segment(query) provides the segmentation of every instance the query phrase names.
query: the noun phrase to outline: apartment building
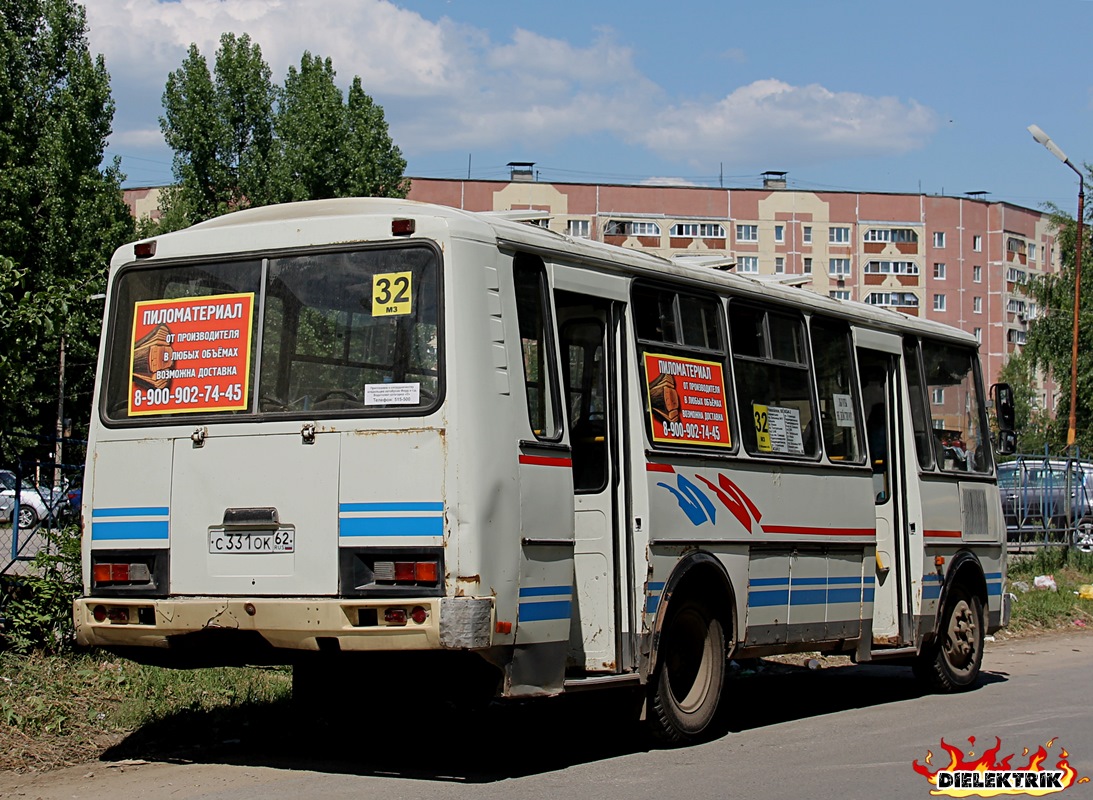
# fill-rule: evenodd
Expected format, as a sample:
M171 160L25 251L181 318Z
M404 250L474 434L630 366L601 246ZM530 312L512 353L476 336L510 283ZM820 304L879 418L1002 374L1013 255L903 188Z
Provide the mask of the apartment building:
M1007 358L1024 344L1028 323L1041 312L1023 290L1028 278L1059 268L1055 232L1046 213L987 199L985 193L951 196L873 192L807 191L787 188L785 173L765 173L763 188L717 188L678 186L551 183L536 181L531 163L512 163L510 181L413 178L409 198L471 210L527 212L528 218L558 232L652 252L667 258L685 259L766 279L798 284L807 289L841 299L861 301L936 320L967 330L980 339L985 379L993 383ZM1040 398L1053 410L1052 386Z

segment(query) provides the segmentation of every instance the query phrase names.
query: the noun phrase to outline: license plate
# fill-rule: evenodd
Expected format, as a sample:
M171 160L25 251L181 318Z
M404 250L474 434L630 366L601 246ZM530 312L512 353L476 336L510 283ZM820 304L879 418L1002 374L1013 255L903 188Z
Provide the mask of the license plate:
M294 531L291 527L275 530L253 531L229 531L214 528L209 530L209 554L270 554L294 552Z

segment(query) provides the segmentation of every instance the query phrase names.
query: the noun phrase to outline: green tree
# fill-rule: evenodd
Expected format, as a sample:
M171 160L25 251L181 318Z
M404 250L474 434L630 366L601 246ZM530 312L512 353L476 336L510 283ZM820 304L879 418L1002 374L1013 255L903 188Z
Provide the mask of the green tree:
M161 201L163 216L159 221L142 220L138 228L141 235L150 236L186 226L236 209L273 203L347 196L405 197L409 187L404 175L406 162L391 137L382 109L363 89L359 77L354 77L347 96L338 88L332 60L304 52L299 67L290 67L282 86L273 86L259 47L247 35L223 34L212 72L196 45L191 45L183 64L169 75L163 97L164 115L159 121L166 141L174 151L173 166L176 185L164 191Z
M1054 206L1049 206L1058 234L1057 244L1061 263L1060 271L1030 280L1026 291L1038 304L1043 313L1029 325L1025 353L1029 367L1049 372L1059 387L1059 400L1054 418L1047 429L1048 442L1054 452L1060 452L1066 447L1071 377L1077 238L1077 221ZM1076 443L1084 454L1093 454L1093 279L1089 276L1093 268L1093 248L1090 235L1093 219L1088 212L1084 223L1080 296L1077 374ZM1087 174L1093 180L1093 171L1086 165Z
M276 202L286 202L334 197L343 193L347 171L343 156L348 129L341 90L335 84L335 73L331 59L322 59L305 51L298 70L290 65L283 87L279 90L275 124L277 143L273 182L273 197Z
M277 202L352 196L406 197L408 185L403 175L406 165L399 149L392 141L382 108L363 90L359 76L354 77L346 99L335 83L336 74L331 60L304 52L299 69L290 67L283 86L279 91L275 123L277 142L272 197Z
M257 44L252 43L247 35L222 34L212 74L197 46L192 44L181 66L169 74L163 98L164 114L159 121L166 143L174 150L173 171L178 186L163 199L164 217L156 227L159 231L172 230L240 208L268 203L267 183L272 142L272 115L274 92L268 67Z
M132 234L132 221L121 195L118 161L103 167L103 157L115 110L103 57L93 57L88 48L84 10L71 0L0 0L0 213L0 432L0 459L8 461L25 452L36 436L51 434L55 426L60 338L67 338L66 407L78 429L86 430L102 306L88 298L104 290L107 265L111 252Z

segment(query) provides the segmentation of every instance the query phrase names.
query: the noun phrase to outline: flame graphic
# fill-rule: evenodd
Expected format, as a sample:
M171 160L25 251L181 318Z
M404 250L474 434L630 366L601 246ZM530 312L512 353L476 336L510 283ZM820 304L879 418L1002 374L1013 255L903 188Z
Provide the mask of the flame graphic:
M958 771L976 771L983 773L996 771L1015 772L1035 772L1044 771L1042 766L1048 758L1048 752L1055 742L1055 737L1032 753L1026 765L1015 767L1010 764L1015 754L1010 754L999 760L1001 745L1000 739L996 737L995 745L985 751L977 759L970 750L966 759L960 748L954 747L941 738L941 747L950 755L949 763L932 772L928 767L933 765L933 752L928 750L923 765L916 759L912 765L915 771L927 778L931 784L937 787L938 783L937 775L941 772ZM1042 796L1058 792L1075 784L1090 782L1088 777L1079 777L1067 761L1069 754L1064 748L1060 748L1059 758L1054 769L1062 772L1061 787L1044 788L933 788L930 795L942 795L952 797L1015 795ZM1022 757L1030 755L1030 749L1024 748ZM975 740L973 736L967 741L974 747Z

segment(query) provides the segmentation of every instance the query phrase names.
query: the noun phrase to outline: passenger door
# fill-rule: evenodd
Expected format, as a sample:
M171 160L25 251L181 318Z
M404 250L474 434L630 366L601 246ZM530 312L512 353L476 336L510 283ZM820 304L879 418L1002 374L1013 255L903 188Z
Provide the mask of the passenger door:
M870 344L884 349L857 347L869 459L873 473L873 492L876 511L876 547L872 636L874 645L893 646L910 643L912 632L910 617L910 537L912 529L909 519L906 485L909 465L905 445L905 432L902 424L900 380L901 354L899 338L873 334Z
M620 527L622 498L620 477L619 416L619 332L622 305L603 298L557 290L555 300L558 316L564 399L572 448L575 546L574 562L576 607L570 641L570 664L589 672L621 672L620 658L624 641L623 609L620 600L622 578L630 572L621 568L628 559Z

